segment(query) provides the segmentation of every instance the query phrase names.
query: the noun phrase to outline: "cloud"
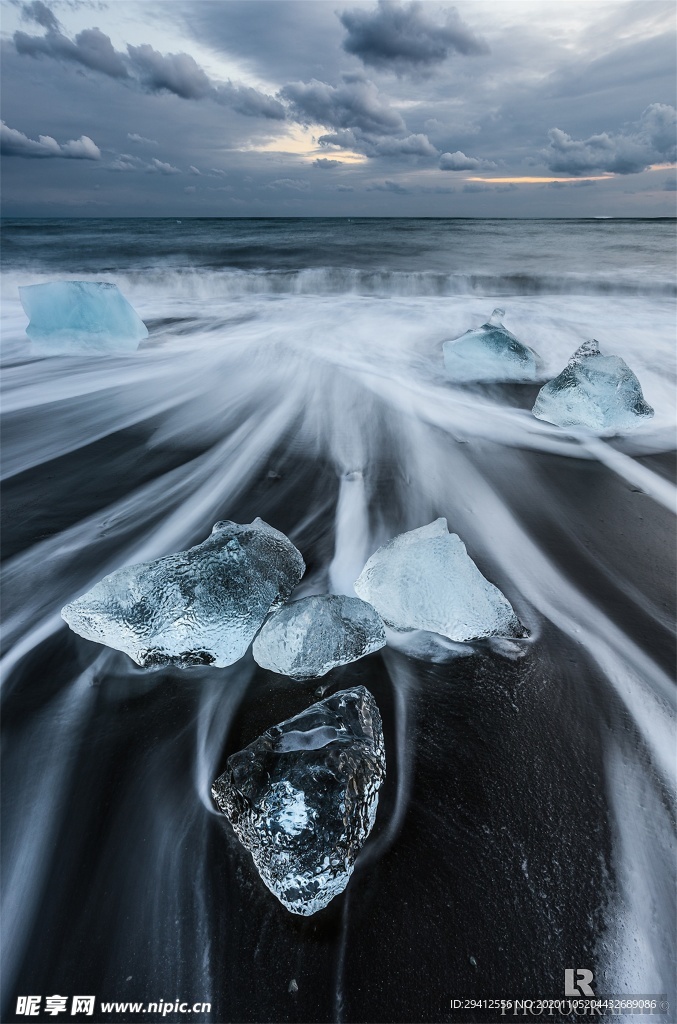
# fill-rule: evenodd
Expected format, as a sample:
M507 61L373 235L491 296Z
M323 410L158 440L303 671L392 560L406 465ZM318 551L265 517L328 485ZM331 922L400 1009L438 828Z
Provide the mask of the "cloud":
M24 3L21 8L23 19L33 21L47 29L58 31L59 27L59 22L51 9L41 0L34 0L30 3Z
M113 162L106 169L121 172L130 172L143 171L149 173L160 173L164 175L172 175L182 173L179 168L155 158L148 162L140 158L130 154L119 154Z
M14 44L20 54L37 58L43 56L76 63L114 78L124 79L130 77L125 62L124 55L115 50L109 37L97 28L86 29L77 34L73 41L63 34L58 23L53 15L49 18L44 18L42 10L45 6L38 0L30 8L39 7L38 16L33 19L48 29L44 36L33 36L20 31L14 33Z
M438 151L424 134L413 134L401 139L384 138L372 144L369 155L394 156L408 155L433 157L437 156Z
M365 65L391 70L400 75L411 71L424 72L446 60L454 51L467 56L489 53L488 46L466 26L454 8L447 9L441 22L434 20L420 2L398 3L391 0L379 0L377 7L371 10L356 9L343 12L339 17L348 34L343 43L344 50L360 58Z
M373 182L367 186L367 191L381 191L399 194L409 194L410 190L392 179L387 179L382 182Z
M194 186L186 186L183 190L185 194L186 194L190 195L195 193L196 191L196 187Z
M494 191L493 186L479 182L466 182L463 186L462 192L467 193L478 193Z
M334 159L318 158L312 162L312 166L327 170L345 165L343 161Z
M154 173L152 172L160 173L164 175L173 175L182 173L180 169L166 162L161 161L154 157L148 168L149 172Z
M115 79L130 81L150 93L168 92L187 100L201 100L207 98L230 107L243 115L278 120L284 119L286 115L283 105L276 99L250 87L229 82L215 84L191 55L183 52L163 54L148 44L128 45L126 54L115 50L110 38L97 28L83 30L72 41L62 32L57 20L40 0L34 0L33 4L24 6L25 15L47 29L45 36L33 36L17 30L14 35L14 43L18 53L36 58L44 56L58 60L76 63Z
M674 163L677 159L677 112L674 107L665 104L653 103L643 112L639 121L624 131L615 134L603 133L591 136L584 140L576 140L559 128L549 130L550 145L542 154L551 171L578 176L597 171L619 174L632 174L641 172L654 163L663 162Z
M274 181L264 186L264 188L272 190L287 189L301 191L306 191L309 187L309 182L303 179L281 178Z
M136 133L128 133L127 138L132 142L138 144L158 145L158 141L146 138Z
M208 95L212 88L210 80L206 73L188 53L171 53L163 55L148 44L142 44L138 46L128 45L127 49L132 64L138 73L142 85L150 92L168 91L184 99L199 99Z
M194 165L190 165L189 168L189 172L194 175L201 176L202 172L196 167Z
M340 184L335 187L335 191L342 192L354 192L355 190L353 186Z
M466 156L461 150L451 153L444 153L440 156L439 163L439 169L453 171L491 169L497 166L495 162L489 160Z
M123 153L118 155L112 163L107 166L107 170L119 172L130 172L149 169L147 162L140 158L130 154Z
M281 90L281 96L289 102L297 118L305 123L318 123L330 128L341 129L356 129L361 133L378 135L399 134L405 130L405 124L399 112L393 109L387 99L380 94L376 86L360 73L342 75L342 84L336 87L315 79L307 83L302 82L290 83Z
M3 155L30 158L41 158L56 157L80 160L100 160L101 152L91 138L83 135L77 140L71 140L61 145L53 138L49 136L40 135L36 141L29 138L18 130L10 128L4 121L0 121L0 151Z
M669 178L665 180L662 190L668 192L677 191L677 179L673 178Z
M229 82L214 88L213 97L216 101L230 107L245 116L262 117L274 120L284 120L286 116L286 111L283 105L276 99L253 88Z

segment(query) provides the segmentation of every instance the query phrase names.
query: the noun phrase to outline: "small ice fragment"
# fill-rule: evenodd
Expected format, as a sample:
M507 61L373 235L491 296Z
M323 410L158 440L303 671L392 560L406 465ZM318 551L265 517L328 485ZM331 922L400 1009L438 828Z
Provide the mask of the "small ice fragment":
M26 331L31 340L50 351L91 351L96 352L135 351L140 341L149 336L146 326L115 284L100 282L58 281L20 287L19 292L21 303L30 321Z
M640 425L642 421L653 416L654 411L644 399L640 382L621 357L603 355L596 340L591 340L584 343L573 355L568 364L560 374L541 388L533 408L533 414L538 418L562 427L584 427L599 433L617 432L631 430Z
M149 562L125 567L105 577L87 593L63 608L61 615L77 634L126 653L141 667L172 664L184 667L209 664L220 668L241 659L268 614L288 598L306 570L300 553L286 536L258 519L246 526L226 521L215 524L210 538L192 548Z
M298 993L298 984L296 979L292 978L289 983L288 990L289 994L294 994Z
M374 824L380 788L385 778L385 755L380 713L372 695L362 686L335 694L263 733L258 739L228 759L226 770L212 785L212 795L219 809L228 817L238 838L250 853L264 883L288 910L307 917L322 909L345 888L354 869L355 860ZM299 736L321 732L326 742L303 742Z
M537 360L535 353L521 342L502 325L504 310L495 308L489 321L477 329L471 329L459 338L445 342L443 346L444 364L447 375L452 381L461 383L476 382L522 382L536 380L538 375Z
M298 679L309 679L323 676L335 667L355 661L382 648L386 643L384 624L374 608L357 598L335 595L308 597L285 606L267 621L254 641L253 654L256 661L261 667Z
M399 630L421 629L438 633L454 641L463 642L493 636L523 637L527 634L504 595L484 577L467 553L465 546L457 535L449 534L446 519L440 518L430 524L397 536L377 550L369 559L355 585L356 593L375 607L387 625Z

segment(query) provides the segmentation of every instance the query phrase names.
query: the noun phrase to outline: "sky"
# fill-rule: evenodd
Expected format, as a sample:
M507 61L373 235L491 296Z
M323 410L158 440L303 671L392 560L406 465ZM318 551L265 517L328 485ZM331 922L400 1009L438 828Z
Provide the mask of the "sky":
M1 98L2 208L5 216L215 216L648 217L676 215L676 15L673 0L462 0L458 3L326 0L1 0Z

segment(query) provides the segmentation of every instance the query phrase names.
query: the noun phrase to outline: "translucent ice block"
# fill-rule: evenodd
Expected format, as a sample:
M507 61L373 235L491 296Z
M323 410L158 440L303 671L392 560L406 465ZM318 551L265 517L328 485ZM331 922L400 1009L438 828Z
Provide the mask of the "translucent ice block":
M253 654L258 664L267 669L298 679L321 677L334 668L357 660L384 647L386 640L383 622L372 606L357 598L335 595L313 596L288 604L268 619L254 641Z
M97 352L132 351L149 335L146 326L115 284L98 282L61 281L20 287L19 292L23 307L30 320L26 334L42 348L57 351L93 351Z
M141 667L173 664L183 667L205 664L221 667L230 665L243 656L269 612L288 598L306 570L300 553L286 536L257 518L252 524L241 525L226 521L216 524L209 539L191 548L150 562L125 567L105 577L87 593L62 609L61 615L77 634L126 653Z
M458 339L445 342L443 346L444 365L447 375L452 381L460 383L479 382L523 382L537 379L537 360L534 352L522 343L502 325L503 309L495 309L489 321L480 327L468 331Z
M597 342L592 339L580 347L560 374L541 388L533 408L533 416L563 427L583 427L598 433L612 433L632 430L655 413L644 399L640 382L621 357L602 355Z
M228 817L240 841L250 853L264 883L288 910L307 917L322 909L347 886L357 856L372 829L386 766L380 713L372 695L362 686L335 694L263 733L258 739L228 759L226 770L212 785L212 794L219 809Z
M357 594L373 605L387 624L398 630L420 629L438 633L454 641L461 642L495 636L518 637L527 635L505 596L483 576L466 551L465 546L458 536L448 532L446 519L440 518L427 526L399 535L376 551L369 559L355 584Z

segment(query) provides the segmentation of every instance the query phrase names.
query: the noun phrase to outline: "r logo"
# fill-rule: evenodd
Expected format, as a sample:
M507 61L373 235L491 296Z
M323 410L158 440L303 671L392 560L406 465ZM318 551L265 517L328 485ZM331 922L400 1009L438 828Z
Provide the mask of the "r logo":
M593 979L593 972L586 969L565 969L565 996L586 996L590 997L594 996L594 992L591 986Z

